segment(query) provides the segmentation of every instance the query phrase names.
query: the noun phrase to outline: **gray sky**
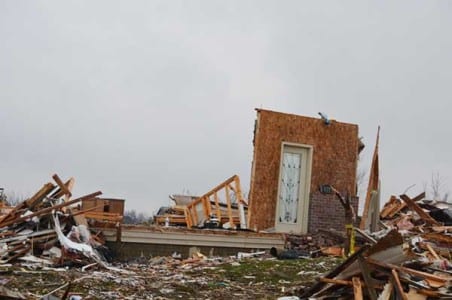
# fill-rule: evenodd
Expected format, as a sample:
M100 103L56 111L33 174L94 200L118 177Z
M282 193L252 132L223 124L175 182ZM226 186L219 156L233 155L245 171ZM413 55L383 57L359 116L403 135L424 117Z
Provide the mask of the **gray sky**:
M382 126L380 152L383 202L391 194L401 194L409 185L416 184L409 192L412 196L423 189L423 182L430 180L432 172L439 172L444 180L445 190L452 188L451 123L452 101L452 1L104 1L6 1L0 0L0 187L20 195L30 196L56 172L64 179L74 175L76 179L74 194L78 196L101 189L106 196L127 198L126 208L139 210L150 214L157 208L168 203L168 194L187 192L200 195L233 174L241 176L244 189L248 191L252 152L252 138L256 107L316 117L320 110L334 119L358 124L367 147L363 155L362 166L369 168L378 124Z

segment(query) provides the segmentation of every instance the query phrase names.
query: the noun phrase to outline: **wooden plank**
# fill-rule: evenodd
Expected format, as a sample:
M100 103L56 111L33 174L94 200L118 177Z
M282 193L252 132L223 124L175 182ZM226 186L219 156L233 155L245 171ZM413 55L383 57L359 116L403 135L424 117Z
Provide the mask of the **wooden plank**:
M214 194L214 198L216 210L216 214L219 221L221 218L221 212L219 203L218 192L215 192Z
M68 188L67 189L71 194L66 194L64 198L65 203L66 202L69 201L72 196L72 191L73 187L75 183L75 179L71 177L67 183L64 185Z
M50 207L45 208L33 213L23 217L18 218L5 222L2 223L1 226L2 227L8 226L12 224L20 222L33 217L47 213L53 210L68 206L77 202L84 201L82 200L93 198L98 195L103 194L99 191L94 193L78 198L65 203L64 203Z
M444 243L447 245L452 245L452 236L439 233L436 233L432 232L430 233L422 234L422 238L426 239L427 240L434 241L440 243Z
M231 200L229 192L229 187L227 184L225 187L226 198L227 204L227 208L228 212L229 222L231 226L234 226L234 219L233 221L232 213Z
M406 203L408 207L416 212L419 216L422 219L427 223L431 225L434 225L439 226L443 224L441 224L435 220L423 210L420 206L416 204L414 199L409 198L407 195L403 194L404 195L400 195L400 198ZM425 193L421 193L423 194L418 195L415 199L420 197L424 198L425 197Z
M365 245L362 247L357 251L349 257L338 266L334 269L322 277L325 278L333 278L340 274L340 273L355 262L360 255L368 250L370 246L369 245ZM309 288L304 291L304 293L299 297L302 298L309 297L314 294L321 290L325 285L327 283L319 281L313 285Z
M377 300L377 294L374 288L373 280L370 275L370 270L365 259L360 254L358 257L358 263L362 272L361 272L365 283L369 298L369 299L373 300Z
M389 269L395 269L395 270L421 277L445 283L448 280L452 280L452 276L450 276L446 278L441 277L428 273L400 266L375 260L371 258L367 258L367 262L375 265L383 267Z
M352 280L353 283L354 297L355 300L362 300L363 298L363 296L361 282L359 278L360 277L353 277Z
M394 210L397 206L398 207L400 202L399 201L396 196L392 195L391 195L390 199L384 206L380 213L380 218L384 218L388 216L389 216L390 212Z
M25 202L27 207L31 209L44 199L56 186L51 183L46 183L37 193L27 200Z
M404 300L408 300L408 298L406 294L404 292L401 284L400 279L396 270L392 268L391 272L393 277L395 290L400 298Z
M379 153L378 155L379 146L380 126L378 126L376 141L372 161L369 178L368 186L364 205L364 209L362 215L360 226L360 229L365 230L369 223L368 216L371 204L372 193L378 190L379 182Z
M54 174L52 177L55 181L63 193L64 195L68 195L70 198L72 195L72 194L70 190L68 188L59 177L57 174Z
M318 279L320 280L319 281L332 284L340 285L353 286L353 282L351 281L335 279L328 278L322 277Z
M236 190L236 194L237 196L239 201L243 203L244 205L248 206L248 204L245 199L242 192L241 187L240 180L238 176L235 176L234 183L235 181Z
M189 209L187 208L185 208L184 213L186 224L188 229L189 227L189 230L192 226L191 214Z
M430 244L426 243L426 246L429 251L433 256L436 260L440 260L441 259L434 249L432 247Z
M206 204L207 212L206 210L207 219L209 219L212 213L212 209L211 205L210 196L208 196L204 199L206 199Z

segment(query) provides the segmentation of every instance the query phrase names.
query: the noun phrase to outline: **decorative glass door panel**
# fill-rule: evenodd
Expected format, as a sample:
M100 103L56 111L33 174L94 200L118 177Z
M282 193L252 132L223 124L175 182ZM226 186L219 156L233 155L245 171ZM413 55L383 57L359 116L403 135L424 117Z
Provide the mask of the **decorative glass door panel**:
M279 199L279 222L292 224L297 223L297 215L299 199L301 163L301 153L293 153L285 152L283 155L283 159L281 169L281 175Z
M280 172L279 176L278 191L276 203L275 230L279 232L307 233L310 177L310 171L312 151L312 147L303 145L291 144L282 143L281 151Z

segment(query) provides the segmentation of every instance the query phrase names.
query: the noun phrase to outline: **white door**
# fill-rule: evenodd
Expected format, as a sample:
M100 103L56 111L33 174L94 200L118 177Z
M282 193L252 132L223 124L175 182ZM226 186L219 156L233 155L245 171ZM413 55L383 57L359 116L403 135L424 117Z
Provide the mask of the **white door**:
M291 145L283 144L282 149L279 180L279 185L277 203L275 229L279 232L307 233L308 206L309 202L310 166L310 148L302 147Z

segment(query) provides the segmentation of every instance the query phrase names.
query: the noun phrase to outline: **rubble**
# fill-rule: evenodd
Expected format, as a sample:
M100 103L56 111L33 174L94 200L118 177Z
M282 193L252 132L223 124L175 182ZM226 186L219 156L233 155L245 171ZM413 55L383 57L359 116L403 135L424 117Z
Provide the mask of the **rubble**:
M77 198L72 200L72 189L75 180L71 178L65 183L55 174L53 178L56 184L50 182L45 184L35 195L13 207L3 210L4 213L0 216L0 266L19 260L28 264L36 264L42 266L55 266L76 265L81 266L95 263L108 268L106 261L103 254L107 250L98 232L93 235L88 227L88 222L85 217L84 211L80 209L82 202L91 200L102 194L100 191Z
M452 245L452 227L447 225L450 221L448 215L451 205L440 201L424 200L425 194L423 193L412 199L406 195L392 196L380 211L381 224L382 230L373 233L357 230L360 234L367 237L367 241L357 247L357 251L336 268L318 278L317 283L303 291L299 296L303 299L313 298L318 299L325 297L347 299L429 299L433 298L452 299L452 265L451 261Z

